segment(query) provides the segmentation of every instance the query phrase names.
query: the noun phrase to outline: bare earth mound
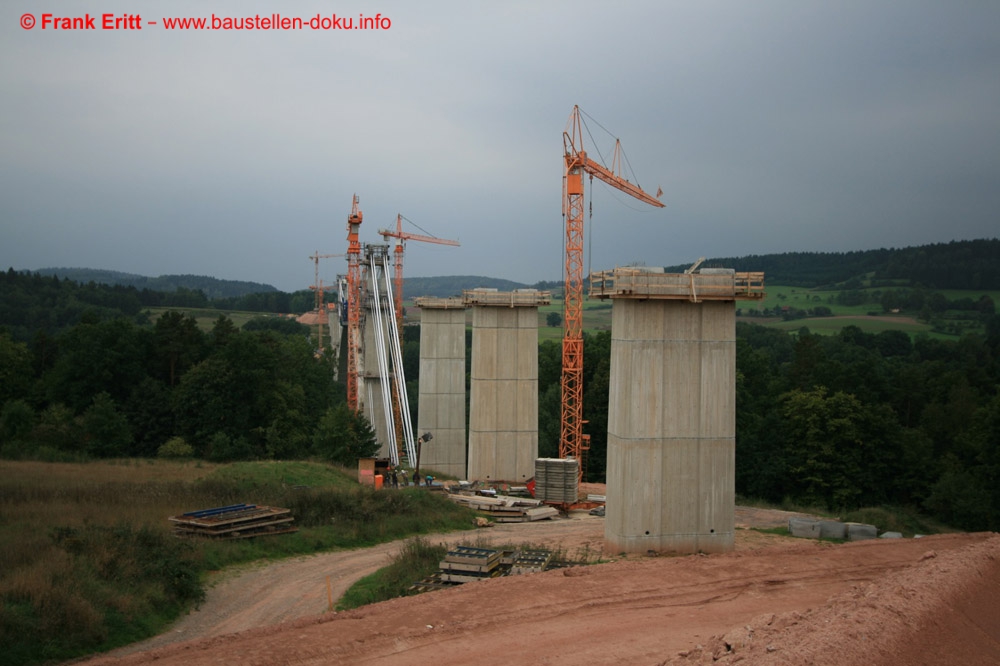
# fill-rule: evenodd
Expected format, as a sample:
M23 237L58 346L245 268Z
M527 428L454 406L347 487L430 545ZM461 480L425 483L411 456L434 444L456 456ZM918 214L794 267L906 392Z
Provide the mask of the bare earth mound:
M787 664L1000 664L1000 536L993 534L940 535L916 540L881 540L835 545L737 530L737 551L726 555L644 558L485 581L339 613L326 613L326 575L335 581L335 597L355 579L381 566L398 544L283 562L227 578L211 589L205 605L164 635L87 664L318 664L351 663L406 664L690 664L702 663ZM501 526L475 533L495 543L524 542L597 555L603 540L603 520L576 514L571 520ZM738 510L737 523L779 523L788 519L782 512ZM470 541L469 533L431 539L453 543Z

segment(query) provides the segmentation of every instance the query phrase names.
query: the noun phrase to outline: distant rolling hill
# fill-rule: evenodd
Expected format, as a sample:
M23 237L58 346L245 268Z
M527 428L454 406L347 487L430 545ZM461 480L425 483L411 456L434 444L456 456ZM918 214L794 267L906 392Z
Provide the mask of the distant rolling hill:
M480 276L436 276L438 277L404 278L404 297L410 299L421 296L443 297L460 296L464 290L479 288L495 288L501 291L508 291L516 289L528 288L528 285L507 280Z
M763 271L769 283L802 287L835 286L855 280L870 281L871 286L920 286L932 289L972 289L993 290L1000 289L1000 239L978 239L909 247L846 252L800 252L707 259L702 267L725 267L743 271ZM689 265L665 267L668 272L682 272Z
M131 286L140 290L145 289L162 292L174 292L181 288L191 290L201 290L209 299L237 297L249 294L275 292L279 291L272 285L246 281L226 280L206 276L186 275L166 275L151 277L117 271L85 268L43 268L33 272L47 276L56 275L63 279L69 279L85 285L90 282L101 284Z

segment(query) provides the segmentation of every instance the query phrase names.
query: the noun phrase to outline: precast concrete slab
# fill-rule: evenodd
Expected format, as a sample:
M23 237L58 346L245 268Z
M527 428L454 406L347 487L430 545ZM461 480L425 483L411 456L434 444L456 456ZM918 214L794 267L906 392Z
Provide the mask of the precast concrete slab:
M802 538L820 538L820 529L819 520L809 518L793 517L789 519L788 528L791 536Z
M846 528L846 536L849 541L854 541L874 539L878 536L877 528L873 525L849 522L845 524Z
M820 538L826 538L842 540L847 538L847 526L843 522L832 520L823 520L819 522L820 534Z

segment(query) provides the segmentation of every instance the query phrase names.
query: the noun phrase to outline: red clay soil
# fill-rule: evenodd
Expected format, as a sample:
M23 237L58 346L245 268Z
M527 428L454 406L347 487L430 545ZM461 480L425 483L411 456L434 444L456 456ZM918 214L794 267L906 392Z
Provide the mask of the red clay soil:
M325 579L330 575L336 597L360 576L380 567L399 544L293 560L229 576L211 589L204 605L161 636L86 664L149 664L192 666L212 664L561 664L699 664L703 663L883 665L1000 664L1000 534L943 534L919 539L878 540L836 545L737 529L736 551L728 554L626 559L608 563L484 581L338 613L328 613ZM597 556L603 541L603 519L575 513L571 519L491 527L474 533L482 544L527 543ZM787 513L737 508L737 525L767 526L787 522ZM430 538L447 543L470 542L469 533Z

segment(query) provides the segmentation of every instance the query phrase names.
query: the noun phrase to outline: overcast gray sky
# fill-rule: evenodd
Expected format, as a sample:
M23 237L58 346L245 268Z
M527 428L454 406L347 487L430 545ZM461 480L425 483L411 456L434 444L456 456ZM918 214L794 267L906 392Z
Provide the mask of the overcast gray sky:
M405 265L407 276L475 274L530 282L561 279L563 232L561 215L562 133L575 103L591 117L587 148L609 154L613 141L601 126L620 138L639 185L652 192L662 186L665 209L653 209L595 181L587 196L594 204L586 239L594 269L637 262L666 266L699 258L791 251L844 251L998 236L1000 225L1000 2L951 0L615 2L424 2L164 0L4 0L0 16L0 265L23 270L54 266L103 268L151 275L189 273L268 283L288 292L308 287L314 277L310 253L343 253L352 195L358 193L364 217L361 240L375 242L400 213L436 236L461 240L460 249L410 242ZM220 31L164 30L164 17L243 17L258 14L292 17L387 17L392 24L381 30ZM84 16L96 17L96 30L66 32L43 27L43 15ZM101 14L139 13L142 30L101 30ZM346 268L334 258L320 264L324 281ZM37 21L31 30L21 27L26 12Z

